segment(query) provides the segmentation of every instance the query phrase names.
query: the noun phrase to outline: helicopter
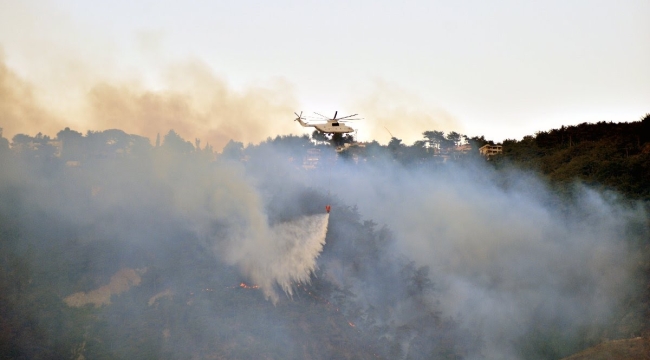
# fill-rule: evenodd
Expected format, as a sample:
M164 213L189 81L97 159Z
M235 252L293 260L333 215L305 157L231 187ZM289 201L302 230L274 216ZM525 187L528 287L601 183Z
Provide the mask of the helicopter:
M315 114L323 118L321 119L313 119L319 123L313 123L302 121L307 119L302 117L302 111L300 114L294 113L297 117L294 121L298 121L303 127L314 127L319 131L326 134L342 134L356 132L353 128L345 124L346 121L362 120L357 118L353 118L356 114L351 115L340 118L337 119L338 110L336 111L333 118L329 118L321 114L315 112Z

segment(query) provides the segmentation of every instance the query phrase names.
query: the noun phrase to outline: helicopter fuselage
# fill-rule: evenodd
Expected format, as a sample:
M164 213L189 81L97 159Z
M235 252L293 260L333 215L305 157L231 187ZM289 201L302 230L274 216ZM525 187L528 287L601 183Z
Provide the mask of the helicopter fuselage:
M354 129L340 122L333 120L329 120L323 124L307 124L301 120L297 119L303 127L314 127L319 131L325 133L350 133L354 132Z
M316 129L322 132L327 133L351 133L355 130L348 126L343 124L336 121L329 121L325 124L321 124L313 125Z

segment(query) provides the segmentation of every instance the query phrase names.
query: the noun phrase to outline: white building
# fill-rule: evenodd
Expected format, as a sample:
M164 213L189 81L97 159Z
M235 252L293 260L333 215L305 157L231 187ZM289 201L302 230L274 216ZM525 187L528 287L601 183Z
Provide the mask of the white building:
M502 145L493 145L487 144L480 148L479 149L480 154L484 156L490 158L488 157L492 156L499 154L502 154Z

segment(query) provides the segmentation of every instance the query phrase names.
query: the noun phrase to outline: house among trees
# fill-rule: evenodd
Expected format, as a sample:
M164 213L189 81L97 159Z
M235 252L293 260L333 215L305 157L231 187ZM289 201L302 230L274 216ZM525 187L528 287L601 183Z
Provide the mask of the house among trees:
M479 153L484 156L488 158L495 155L500 154L502 154L502 145L495 145L487 144L479 148Z

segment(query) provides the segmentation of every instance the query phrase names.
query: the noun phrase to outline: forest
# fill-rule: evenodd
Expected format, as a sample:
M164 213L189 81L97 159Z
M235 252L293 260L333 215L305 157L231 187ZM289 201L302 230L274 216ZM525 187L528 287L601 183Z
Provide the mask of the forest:
M39 134L0 139L0 357L12 359L121 359L126 358L205 359L461 359L468 358L539 359L562 358L606 340L650 335L650 114L636 122L579 124L503 142L503 154L486 159L477 150L491 140L432 130L411 146L394 137L386 146L373 141L362 146L349 138L278 136L255 145L232 141L220 152L197 139L189 142L173 130L154 140L114 130L79 132L65 127L53 137ZM325 204L332 204L324 244L285 244L280 252L256 251L267 247L273 228L322 218ZM289 292L270 264L291 265ZM294 247L309 245L310 252L294 253Z

